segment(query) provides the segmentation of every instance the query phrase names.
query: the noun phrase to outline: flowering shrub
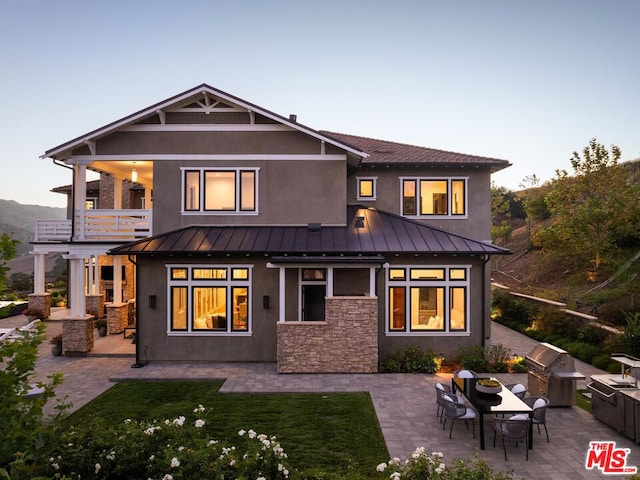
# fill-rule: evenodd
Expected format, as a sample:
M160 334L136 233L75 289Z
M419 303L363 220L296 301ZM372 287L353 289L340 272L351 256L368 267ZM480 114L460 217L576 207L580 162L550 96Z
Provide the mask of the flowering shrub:
M398 458L394 458L385 463L380 464L375 468L379 472L385 472L391 480L507 480L512 479L512 472L502 472L495 474L490 466L483 460L476 456L473 461L459 459L455 459L449 464L445 464L443 454L439 452L425 453L424 447L418 447L411 456L403 461Z
M252 430L238 432L237 445L226 445L208 436L205 426L211 421L204 406L200 405L194 409L192 418L181 416L174 419L154 422L126 420L121 425L84 428L70 430L62 440L60 447L49 457L49 471L45 473L55 478L172 480L202 478L213 479L239 478L284 480L289 478L290 470L286 454L275 437L259 434Z

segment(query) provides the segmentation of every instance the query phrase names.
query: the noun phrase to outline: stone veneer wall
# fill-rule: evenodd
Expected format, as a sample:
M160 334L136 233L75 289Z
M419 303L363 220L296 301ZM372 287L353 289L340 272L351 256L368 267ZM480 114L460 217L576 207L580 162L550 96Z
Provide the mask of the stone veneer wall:
M326 297L325 302L325 322L278 322L277 327L277 367L279 373L374 373L378 371L378 301L376 297L357 296L359 297Z
M129 313L129 303L123 303L119 304L107 304L107 330L108 334L118 334L123 332L125 327L128 325Z
M37 309L41 310L44 314L45 319L50 317L51 311L51 293L46 293L42 294L28 294L28 307Z
M94 325L93 321L94 317L92 315L88 315L83 318L71 318L62 320L63 352L66 355L83 355L92 350L94 343Z

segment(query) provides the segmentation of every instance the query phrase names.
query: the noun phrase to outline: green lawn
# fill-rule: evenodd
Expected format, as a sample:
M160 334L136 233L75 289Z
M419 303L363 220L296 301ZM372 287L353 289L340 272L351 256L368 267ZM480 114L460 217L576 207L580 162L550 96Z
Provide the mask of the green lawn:
M297 394L218 394L222 382L132 382L118 384L72 415L68 421L74 425L89 424L99 418L114 422L120 422L126 419L170 419L190 413L199 404L214 412L215 424L206 426L212 438L234 442L240 429L249 430L276 436L287 453L292 465L299 469L317 469L340 476L351 474L365 478L376 478L375 467L381 462L388 460L389 456L369 393Z

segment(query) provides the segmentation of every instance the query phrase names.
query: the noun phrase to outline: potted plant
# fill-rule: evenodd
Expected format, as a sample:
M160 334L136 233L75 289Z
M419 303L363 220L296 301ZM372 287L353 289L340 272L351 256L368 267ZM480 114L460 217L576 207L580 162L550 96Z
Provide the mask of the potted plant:
M99 336L102 337L106 336L107 332L107 321L103 319L96 319L94 323L95 327L98 331Z
M63 338L61 333L60 333L51 338L50 342L49 342L51 346L51 351L54 356L60 356L62 353L62 346Z
M27 308L21 313L27 317L28 322L30 322L37 319L41 319L44 318L44 312L41 310L37 308Z

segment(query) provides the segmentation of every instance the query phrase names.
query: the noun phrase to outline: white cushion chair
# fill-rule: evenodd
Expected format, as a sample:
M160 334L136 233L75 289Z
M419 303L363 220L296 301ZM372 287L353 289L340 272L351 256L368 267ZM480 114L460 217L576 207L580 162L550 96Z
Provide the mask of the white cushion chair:
M467 408L465 404L459 401L459 398L455 395L446 393L442 395L444 403L444 416L445 420L443 424L443 431L446 427L447 419L451 420L450 431L450 438L452 438L452 430L455 420L464 420L468 431L468 421L471 420L473 429L473 438L475 438L475 424L476 412L469 408Z
M529 430L531 427L531 419L526 415L515 415L507 419L499 418L495 419L494 437L493 444L495 449L496 441L496 437L498 432L501 434L505 460L507 460L506 441L515 441L516 448L519 442L524 442L526 455L526 460L528 460L528 446Z
M528 397L523 400L525 403L533 409L532 420L533 424L538 426L538 431L540 435L540 425L544 426L547 441L549 444L549 438L548 431L546 425L546 410L550 402L547 398L543 397L535 396L531 396L533 397Z

